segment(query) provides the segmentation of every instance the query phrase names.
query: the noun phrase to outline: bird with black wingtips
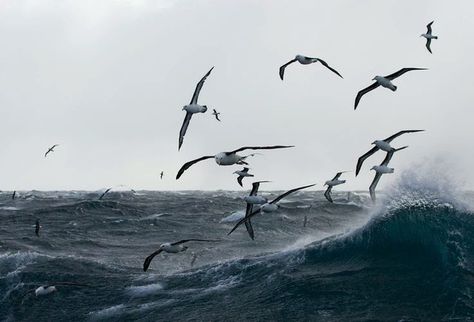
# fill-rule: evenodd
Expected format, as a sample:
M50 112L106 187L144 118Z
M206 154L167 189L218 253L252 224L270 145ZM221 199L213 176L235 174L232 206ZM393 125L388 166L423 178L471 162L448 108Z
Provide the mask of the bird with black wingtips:
M40 223L39 219L37 219L35 225L35 233L38 238L39 236L40 227Z
M162 181L164 173L162 170L160 174L160 178Z
M357 176L360 171L362 165L365 160L379 150L379 149L386 152L389 152L395 149L390 145L391 141L400 136L404 134L409 133L423 132L425 130L402 130L382 140L376 140L370 144L374 144L373 148L359 158L357 162L355 175Z
M244 202L245 200L247 204L246 211L244 218L247 218L253 211L254 206L257 205L264 204L268 202L267 198L260 196L257 195L260 184L263 183L270 182L268 181L257 181L252 183L252 189L249 195L249 196L244 197ZM244 221L247 231L252 240L254 240L254 231L251 222L250 218L248 218L248 219Z
M213 111L212 115L214 115L216 119L216 120L221 121L219 118L219 116L221 113L216 111L216 109L213 109Z
M292 189L280 195L271 201L264 204L257 209L253 211L247 216L246 216L237 223L228 234L229 235L234 231L243 223L244 223L249 220L254 216L260 213L268 213L273 212L279 209L279 205L277 203L281 200L289 195L298 191L304 189L314 186L316 184L310 184L312 185L308 185Z
M435 21L431 21L426 27L427 27L427 32L423 34L420 35L420 37L422 37L426 38L426 47L429 52L432 53L430 46L431 44L432 39L438 39L438 36L436 36L432 35L432 29L431 27L434 22Z
M328 187L325 192L324 195L329 202L333 203L333 198L332 200L331 192L333 187L338 185L343 184L347 181L345 180L341 180L339 179L342 174L348 172L346 171L341 171L343 172L338 172L333 179L326 181L324 185L325 186L327 185Z
M183 173L193 165L197 163L205 160L214 158L215 162L220 166L228 166L236 164L241 165L248 165L245 159L256 154L252 154L245 156L241 156L236 153L246 150L260 150L277 149L290 148L295 146L275 145L277 146L246 146L232 151L226 152L221 152L215 155L205 156L199 158L185 163L180 169L177 174L176 179L179 179Z
M112 188L109 188L105 190L101 195L98 200L102 200L104 197Z
M314 63L319 62L324 66L340 77L343 78L341 74L337 71L331 67L323 60L319 58L314 58L301 55L296 55L295 58L283 65L279 68L279 75L281 80L285 79L284 78L284 73L287 66L295 62L299 62L301 64L306 65Z
M55 151L54 150L58 145L59 147L59 144L55 144L51 147L50 147L44 155L44 157L47 157L48 154Z
M359 91L356 97L354 107L355 111L362 97L362 96L375 89L381 86L389 89L393 91L397 91L397 87L391 82L395 79L410 71L421 70L427 70L427 68L409 68L403 68L396 72L389 75L383 76L376 76L371 80L375 80L375 83Z
M248 174L249 169L248 167L244 167L242 170L236 171L233 173L238 175L237 180L237 181L242 188L243 186L242 182L243 178L248 177L254 177L254 175L249 173Z
M184 239L186 240L182 240L172 243L165 243L161 244L159 248L154 252L147 257L146 258L143 265L143 271L147 271L153 258L162 252L171 253L177 253L181 252L186 251L188 247L183 245L184 244L188 242L218 242L219 240L197 239Z
M370 169L376 171L376 173L374 178L369 188L370 195L373 202L374 200L375 203L376 198L375 193L375 189L382 175L385 174L393 173L394 172L394 168L390 168L389 169L388 164L392 158L394 153L398 151L402 150L408 147L409 146L405 146L397 149L393 149L388 152L387 153L385 158L379 166L374 166Z
M205 81L210 74L214 67L212 67L197 84L192 98L189 104L184 106L183 110L187 112L181 127L179 135L179 139L178 150L180 149L184 141L184 137L186 133L188 127L193 114L200 113L204 113L208 110L206 105L199 105L197 101L201 90L203 86Z
M13 191L11 198L13 201L15 199L16 195L16 191L17 190Z

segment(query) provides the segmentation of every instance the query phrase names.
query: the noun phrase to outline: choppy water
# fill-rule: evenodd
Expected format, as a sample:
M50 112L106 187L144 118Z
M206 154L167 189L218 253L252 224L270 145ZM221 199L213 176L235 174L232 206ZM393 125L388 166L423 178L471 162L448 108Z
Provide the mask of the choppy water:
M363 194L335 193L335 204L327 203L320 192L301 192L283 201L279 213L257 216L253 222L256 235L255 242L249 239L243 227L230 236L225 236L234 224L221 222L223 218L244 209L243 192L129 192L111 193L101 201L97 200L98 194L79 192L20 193L20 197L12 202L9 193L0 194L0 319L10 321L69 321L96 320L119 321L166 321L187 320L208 321L237 320L318 321L375 320L398 321L471 320L474 314L474 217L470 209L437 192L405 188L392 192L381 205L373 207ZM188 251L178 254L162 254L155 258L148 272L142 272L143 259L163 242L180 240L186 238L223 239L218 243L190 243ZM83 283L89 287L58 286L58 292L38 298L30 291L41 285L62 281ZM41 224L40 237L35 236L33 227L37 218ZM196 256L195 265L191 267L192 256ZM472 194L465 194L465 199L472 199ZM308 226L302 227L306 216Z

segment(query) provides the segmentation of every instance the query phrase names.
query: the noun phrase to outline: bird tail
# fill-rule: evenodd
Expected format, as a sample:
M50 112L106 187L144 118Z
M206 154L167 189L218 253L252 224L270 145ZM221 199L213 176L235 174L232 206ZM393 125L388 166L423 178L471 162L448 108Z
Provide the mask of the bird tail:
M433 39L438 39L438 36L434 36Z
M391 85L393 86L389 88L393 91L396 91L397 90L397 86L393 85Z
M409 146L403 146L403 147L396 149L394 149L394 152L396 152L404 149L408 147Z

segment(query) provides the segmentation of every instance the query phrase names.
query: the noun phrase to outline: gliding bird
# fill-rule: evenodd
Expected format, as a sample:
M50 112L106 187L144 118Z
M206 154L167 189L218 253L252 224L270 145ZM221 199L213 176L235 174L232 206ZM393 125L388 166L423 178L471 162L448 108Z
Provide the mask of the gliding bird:
M252 189L249 195L249 196L244 197L244 202L245 200L247 204L246 211L244 219L248 217L253 211L254 205L258 205L267 203L268 202L267 198L261 196L257 196L257 194L259 187L260 183L270 182L268 181L258 181L252 183ZM252 240L254 240L254 233L253 228L251 224L250 218L249 218L244 221L245 225L248 233Z
M241 187L243 187L242 182L243 178L246 177L254 177L254 175L249 173L248 174L249 169L248 167L244 167L243 169L239 171L236 171L233 173L238 175L237 180L237 181Z
M48 149L44 156L45 158L50 152L54 152L54 148L60 145L58 144L54 144L53 146Z
M213 111L212 115L214 115L217 120L220 121L222 121L219 119L219 115L222 113L216 111L214 108Z
M431 40L434 39L438 39L438 36L436 36L432 35L432 30L431 25L432 25L434 21L432 21L426 26L427 28L427 33L421 35L420 37L422 37L426 38L426 47L431 54L432 52L430 47L431 43Z
M340 73L328 65L326 62L319 58L314 58L308 57L301 55L296 55L294 59L283 65L279 68L279 75L282 81L284 77L285 68L289 65L295 62L299 62L301 64L306 65L314 63L319 62L324 66L336 74L340 77L343 78Z
M325 186L327 185L328 187L325 192L324 195L329 202L333 203L333 200L331 196L331 191L333 187L337 185L343 184L347 181L345 180L339 180L339 177L344 173L348 171L344 171L342 172L338 172L335 177L331 180L326 181L324 185Z

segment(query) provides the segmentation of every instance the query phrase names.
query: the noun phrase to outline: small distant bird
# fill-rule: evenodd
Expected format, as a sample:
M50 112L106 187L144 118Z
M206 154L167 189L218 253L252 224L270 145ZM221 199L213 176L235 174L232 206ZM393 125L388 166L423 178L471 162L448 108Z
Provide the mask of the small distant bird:
M308 57L301 55L296 55L294 59L283 65L279 68L279 75L282 81L284 77L285 68L289 65L295 62L299 62L301 64L306 65L314 63L319 62L324 66L336 74L340 77L343 78L339 72L329 66L326 62L319 58L314 58Z
M103 198L112 188L109 188L105 190L99 198L98 200L102 200Z
M337 185L343 184L347 181L345 180L339 180L339 177L344 173L348 171L344 171L342 172L338 172L335 177L331 180L326 181L324 185L325 186L327 185L328 187L325 192L324 195L329 202L333 203L333 200L331 195L331 191L333 187Z
M376 140L370 144L376 145L373 148L359 158L356 167L356 171L355 175L357 176L359 172L364 161L369 157L380 149L386 152L389 152L395 149L390 145L391 141L400 136L404 134L409 133L423 132L425 130L402 130L383 140Z
M35 225L35 233L37 237L39 237L40 225L39 219L37 219Z
M307 217L305 214L303 226L304 227L308 226L307 225Z
M312 184L310 185L304 186L293 189L286 192L276 198L270 202L268 202L264 204L254 211L247 216L246 216L238 222L228 234L229 235L234 231L243 223L249 220L254 216L259 213L268 213L273 212L279 209L280 206L277 203L284 198L293 193L297 191L311 187L315 185L316 184Z
M16 191L13 191L11 198L13 201L15 199L16 195Z
M180 178L182 174L194 164L204 160L214 158L216 163L220 166L228 166L236 164L243 165L249 165L245 160L246 158L255 155L251 154L246 156L241 156L236 153L246 150L253 150L276 149L289 148L295 146L288 146L278 145L276 146L246 146L232 151L226 152L221 152L215 155L208 156L204 156L186 163L181 167L177 174L176 179Z
M237 180L237 181L242 188L243 186L242 181L244 177L254 177L254 175L249 173L248 174L249 168L245 167L243 169L239 171L236 171L233 173L238 175Z
M44 156L45 158L50 152L54 152L55 147L59 146L59 144L54 144L53 146L48 149Z
M356 109L362 96L380 86L388 88L393 91L397 91L397 86L393 85L392 80L396 79L407 72L417 70L428 70L425 68L403 68L398 71L392 74L385 76L376 76L371 80L375 80L375 83L359 91L356 97L355 101L354 110Z
M421 37L427 38L426 39L426 47L431 54L432 52L430 47L431 43L431 40L434 39L438 39L438 36L436 36L432 35L432 29L431 27L434 21L432 21L425 27L427 27L427 31L425 34L421 34L420 38Z
M164 173L162 170L160 174L160 178L162 181Z
M193 239L192 239L184 239L186 240L181 240L177 242L171 243L165 243L160 245L159 249L154 252L145 259L143 266L143 271L147 271L153 258L162 252L173 253L177 253L185 251L189 248L188 247L183 245L185 243L193 241L206 242L217 242L218 240Z
M376 173L374 178L369 188L370 195L373 202L374 200L375 203L376 198L375 193L375 189L383 173L384 174L392 173L394 172L394 168L389 168L388 165L395 152L402 150L408 147L409 146L405 146L397 149L393 149L388 152L387 153L385 158L379 166L374 166L370 169L375 171Z
M199 82L196 87L191 101L188 105L184 106L182 110L186 110L186 115L179 133L179 141L178 150L180 149L183 143L186 132L190 121L193 114L198 113L204 113L208 110L206 105L200 105L197 103L200 92L203 86L205 81L210 74L214 67L212 67Z
M219 119L219 115L222 113L216 111L214 108L213 111L212 115L214 115L217 120L220 121L222 121Z

